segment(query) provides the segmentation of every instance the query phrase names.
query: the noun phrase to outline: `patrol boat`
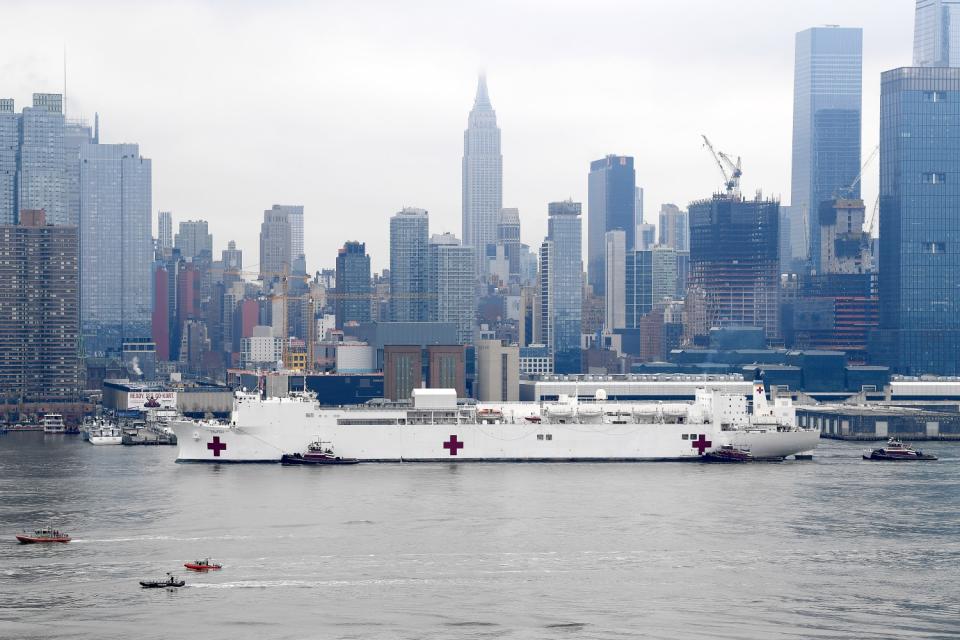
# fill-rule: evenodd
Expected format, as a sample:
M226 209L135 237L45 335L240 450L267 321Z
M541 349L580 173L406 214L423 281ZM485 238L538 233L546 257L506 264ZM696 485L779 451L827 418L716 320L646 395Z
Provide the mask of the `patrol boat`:
M820 430L798 427L791 399L779 398L769 404L762 383L754 384L752 412L745 396L698 389L694 402L642 403L609 400L602 389L588 399L564 396L553 402L459 403L453 389L414 389L411 402L351 407L322 407L312 393L273 398L242 391L237 392L229 422L178 420L169 423L177 437L179 462L277 462L288 452L305 451L311 442L322 440L336 447L339 456L366 462L566 461L697 461L709 452L726 445L750 450L754 459L777 459L814 450L819 440Z

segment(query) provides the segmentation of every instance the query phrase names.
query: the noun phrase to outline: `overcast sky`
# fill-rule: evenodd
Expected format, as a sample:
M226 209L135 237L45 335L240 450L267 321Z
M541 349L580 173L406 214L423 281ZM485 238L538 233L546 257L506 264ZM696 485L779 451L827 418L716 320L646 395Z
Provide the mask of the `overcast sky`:
M388 217L405 205L428 209L432 233L461 232L461 163L463 136L479 69L486 69L490 94L502 132L504 206L520 207L523 240L536 247L545 233L547 202L567 198L586 202L588 162L612 152L635 156L639 186L645 187L647 220L655 222L661 202L688 203L721 188L720 174L700 142L705 132L719 149L743 157L745 193L761 189L789 203L794 32L828 23L864 27L864 159L878 141L880 71L911 64L913 0L661 0L361 1L56 2L4 0L0 30L0 97L14 97L19 111L35 92L61 92L63 47L68 51L68 117L101 117L101 142L135 142L153 162L153 209L173 211L174 220L209 219L216 254L235 238L249 267L258 264L258 229L264 209L275 203L305 205L306 259L311 270L333 265L336 249L346 240L365 240L376 270L388 265ZM864 177L864 196L871 207L877 191L877 163Z

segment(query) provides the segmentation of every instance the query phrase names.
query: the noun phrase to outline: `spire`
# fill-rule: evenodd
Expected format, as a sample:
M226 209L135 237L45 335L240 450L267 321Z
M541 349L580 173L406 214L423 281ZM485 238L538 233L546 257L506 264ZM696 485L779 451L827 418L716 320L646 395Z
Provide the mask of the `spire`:
M475 99L474 108L480 108L493 109L489 99L487 88L485 72L480 72L478 80L477 94Z

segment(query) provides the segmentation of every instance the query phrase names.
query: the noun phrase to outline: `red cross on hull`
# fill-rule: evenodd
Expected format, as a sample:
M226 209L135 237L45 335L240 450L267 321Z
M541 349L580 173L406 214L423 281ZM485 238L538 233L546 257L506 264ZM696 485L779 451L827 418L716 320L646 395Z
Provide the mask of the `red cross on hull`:
M703 455L705 451L713 446L711 441L706 439L705 434L699 434L699 437L695 440L690 443L692 447L698 450L698 455Z
M222 451L227 449L227 444L220 441L220 436L214 436L213 441L207 444L207 449L212 451L214 457L220 457Z
M450 456L458 456L458 450L464 448L464 443L458 440L456 435L450 435L449 440L443 443L443 448L448 449Z

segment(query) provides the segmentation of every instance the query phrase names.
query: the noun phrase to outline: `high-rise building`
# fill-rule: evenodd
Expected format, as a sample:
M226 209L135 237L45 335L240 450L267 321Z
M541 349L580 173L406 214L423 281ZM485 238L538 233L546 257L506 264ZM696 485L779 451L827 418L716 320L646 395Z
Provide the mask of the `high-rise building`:
M625 231L627 251L636 248L637 200L636 177L632 157L626 156L609 155L602 159L591 162L588 183L588 281L596 294L603 295L605 291L605 237L607 232L617 229Z
M426 321L428 314L427 285L428 229L429 223L427 210L407 207L390 218L390 298L389 320L395 322L411 321L416 322Z
M696 290L696 297L704 300L706 328L731 326L762 327L768 339L776 341L780 337L779 316L779 202L758 199L751 201L723 195L716 195L710 199L691 203L689 207L691 239L690 260L690 291Z
M0 278L4 293L0 298L0 398L4 404L63 402L77 399L80 388L78 231L76 227L46 225L44 211L22 210L19 225L0 225Z
M508 279L511 283L519 284L521 277L521 256L522 252L521 235L521 226L518 208L503 208L500 212L500 218L498 226L498 245L502 246L508 267Z
M803 253L808 257L812 268L819 271L819 212L821 202L833 199L842 189L847 197L859 198L860 184L853 185L860 172L861 155L862 65L862 30L858 28L817 27L796 34L791 209L792 215L802 217L809 245L802 250L792 247L793 254Z
M65 191L67 218L67 224L79 226L80 198L80 150L82 146L92 143L96 144L99 142L96 127L92 129L83 121L66 120L64 126L64 151Z
M0 225L11 225L15 223L17 218L17 197L16 184L19 149L20 116L15 113L15 104L13 99L0 99Z
M296 261L300 257L305 257L304 234L304 207L299 205L274 205L275 208L279 207L287 211L291 229L291 257L292 261Z
M960 0L917 0L915 12L914 46L913 63L915 67L960 67Z
M464 152L462 162L462 230L464 246L474 247L476 264L474 273L481 274L485 268L484 259L488 245L496 243L498 223L502 206L502 171L501 134L496 121L496 115L488 96L485 75L480 75L474 104L468 119L468 126L464 134Z
M434 234L430 239L428 251L427 286L430 321L455 323L457 330L458 344L469 345L474 343L474 326L476 322L477 296L475 275L473 268L475 261L475 252L473 247L465 246L452 234Z
M272 208L264 211L264 219L261 225L260 240L260 278L266 282L280 278L284 274L292 273L293 246L292 241L292 228L289 209L275 204Z
M633 329L641 327L642 318L653 309L653 280L652 265L653 253L649 250L628 251L625 256L625 327Z
M678 252L672 247L656 245L651 250L651 283L652 301L654 305L676 297L678 268Z
M960 231L960 189L956 183L960 172L960 138L953 134L960 129L960 68L898 68L881 74L880 176L880 269L879 273L880 329L877 342L870 347L875 360L905 374L960 375L960 253L957 248Z
M659 245L670 247L678 251L689 251L689 220L687 212L680 209L676 204L662 204L659 214Z
M229 240L227 249L222 251L221 258L225 273L232 272L238 272L242 270L243 265L242 254L242 250L237 249L235 240Z
M345 324L352 322L369 322L371 313L370 295L371 291L370 272L370 258L365 251L365 244L358 242L346 242L338 252L336 260L335 295L336 328L342 329Z
M606 271L605 319L604 323L607 331L626 327L625 311L626 299L625 279L626 275L626 232L620 229L607 232L606 237L606 253L605 257Z
M173 248L172 213L168 211L160 211L158 214L158 230L157 247L162 252L168 251Z
M62 96L58 94L33 94L33 107L24 108L21 118L20 154L18 181L18 209L45 210L47 214L47 221L52 224L68 224L66 167L64 145L64 117L62 107Z
M152 202L152 161L142 157L137 144L85 144L80 149L80 226L81 328L84 350L89 355L119 351L124 340L151 337Z
M581 203L570 201L549 203L548 233L540 249L540 329L543 339L554 359L554 372L559 373L578 373L581 369L581 329L583 278Z
M181 256L185 259L191 260L204 257L208 260L212 260L212 252L213 242L212 235L208 231L208 222L204 220L188 221L179 222L179 230L174 239L174 247L180 251Z

